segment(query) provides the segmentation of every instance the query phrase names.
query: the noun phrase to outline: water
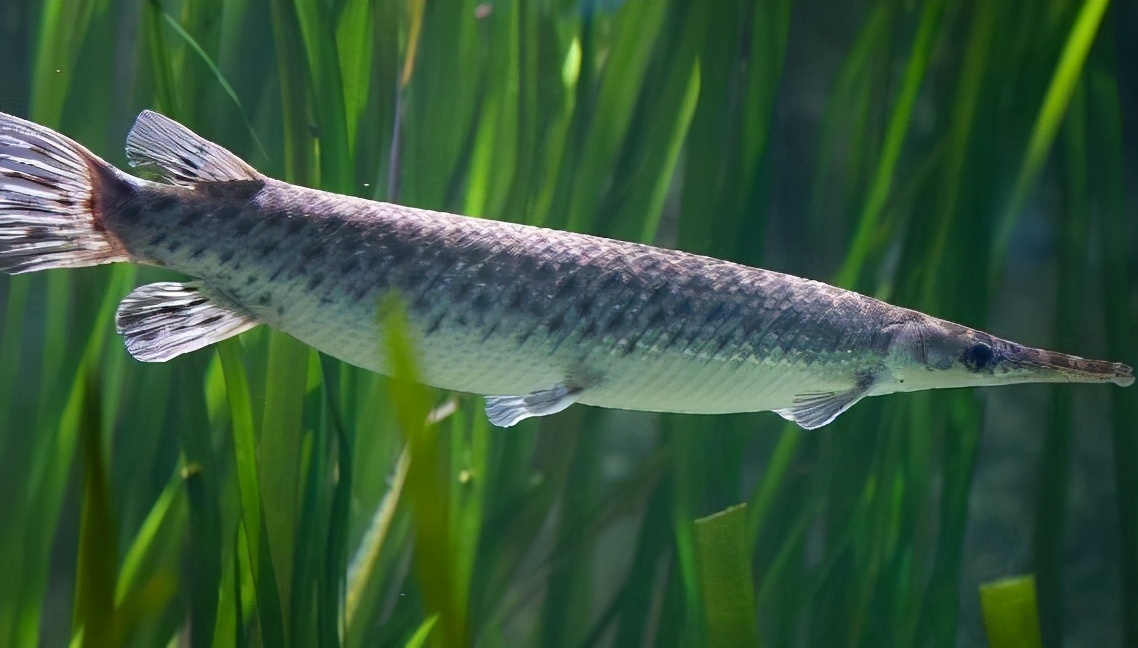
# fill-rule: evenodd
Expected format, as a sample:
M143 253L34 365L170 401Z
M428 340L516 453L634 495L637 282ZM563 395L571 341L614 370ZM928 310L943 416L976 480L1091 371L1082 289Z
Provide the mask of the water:
M427 641L492 645L699 645L756 627L764 645L985 645L976 588L997 578L1034 573L1045 644L1083 646L1138 644L1138 446L1138 392L1107 386L1016 387L897 395L865 400L826 429L801 433L771 413L704 417L602 411L581 407L504 431L487 427L479 399L458 396L458 410L431 433L397 424L448 398L341 365L265 329L166 364L143 365L128 358L107 314L136 284L179 278L158 269L101 268L0 280L0 520L0 645L63 645L79 627L95 643L119 624L129 645L161 645L191 628L192 642L403 645L438 611ZM1030 344L1133 364L1138 361L1138 222L1134 217L1138 83L1122 63L1138 54L1120 30L1138 20L1138 2L1112 2L1054 130L1038 116L1083 5L941 8L939 3L717 2L466 2L460 6L356 2L167 2L58 0L0 6L0 110L53 125L119 166L131 119L143 108L157 109L235 151L271 177L370 198L656 243L825 280ZM394 470L406 437L420 454L403 481ZM747 511L699 525L693 522L745 501ZM718 572L707 557L733 556Z

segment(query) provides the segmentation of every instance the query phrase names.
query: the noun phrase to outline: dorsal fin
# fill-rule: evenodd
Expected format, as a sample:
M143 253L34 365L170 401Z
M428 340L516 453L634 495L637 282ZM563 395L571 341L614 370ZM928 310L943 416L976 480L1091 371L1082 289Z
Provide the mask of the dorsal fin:
M258 172L230 151L197 135L183 125L156 112L144 110L138 117L127 137L126 154L132 166L150 171L173 184L191 186L205 182L250 181L262 182L263 178Z

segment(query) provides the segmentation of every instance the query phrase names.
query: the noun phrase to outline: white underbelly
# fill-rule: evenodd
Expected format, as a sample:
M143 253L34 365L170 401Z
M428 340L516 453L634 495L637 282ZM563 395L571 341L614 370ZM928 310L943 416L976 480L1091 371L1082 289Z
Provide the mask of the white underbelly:
M578 399L580 403L610 408L682 413L724 413L772 410L791 406L797 394L824 391L832 381L832 388L849 388L846 384L819 378L818 374L770 364L708 360L663 353L655 357L593 358L588 371L596 380L586 385ZM426 344L419 344L416 350L422 381L439 388L485 395L525 395L571 381L580 368L553 353L543 354L532 348L519 349L512 341L500 339L483 341L452 336L432 336ZM296 337L337 358L382 373L390 373L384 356L374 342L350 333L323 331L311 336L299 331Z
M555 349L534 341L522 345L509 336L493 335L486 338L472 329L447 327L426 335L424 321L409 321L421 378L425 383L439 388L485 395L522 395L572 382L584 376L586 382L577 402L611 408L664 412L721 413L773 410L791 406L797 394L847 389L852 385L843 372L833 373L796 363L702 357L674 352L639 352L625 356L597 348L583 354L581 349L571 346ZM316 304L300 292L283 319L268 322L325 353L348 363L385 374L391 374L375 307Z
M699 413L723 413L765 411L792 406L796 395L838 388L844 381L830 380L807 368L793 365L752 361L719 360L668 354L653 357L628 358L628 362L615 361L599 383L581 394L578 402L605 407L666 412Z

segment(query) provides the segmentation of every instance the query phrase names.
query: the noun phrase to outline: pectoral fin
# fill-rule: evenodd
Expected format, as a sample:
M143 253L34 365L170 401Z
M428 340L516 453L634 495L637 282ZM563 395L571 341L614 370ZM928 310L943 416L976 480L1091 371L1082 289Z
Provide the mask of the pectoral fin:
M258 325L251 315L219 296L211 295L205 287L198 283L160 282L139 287L127 296L120 305L116 317L116 330L124 337L127 350L136 359L147 362L161 362L231 337Z
M550 389L537 391L523 396L487 396L485 409L490 422L501 427L509 427L529 417L550 415L564 410L577 400L581 390L559 383Z
M861 399L866 396L869 390L869 385L863 386L859 385L852 389L844 391L799 394L795 399L792 407L773 411L788 420L796 423L803 428L812 430L828 424Z

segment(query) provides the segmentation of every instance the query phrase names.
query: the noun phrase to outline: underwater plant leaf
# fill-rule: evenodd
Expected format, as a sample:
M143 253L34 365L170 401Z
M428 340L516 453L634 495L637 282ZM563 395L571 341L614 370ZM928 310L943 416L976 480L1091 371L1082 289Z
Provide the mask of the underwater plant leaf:
M261 460L259 464L264 523L269 543L261 545L270 554L280 599L282 619L289 620L295 553L296 531L299 514L299 497L303 435L301 423L309 348L293 338L273 331L270 342L263 422L260 436Z
M759 641L755 613L755 599L751 567L750 548L746 541L747 511L744 503L713 515L696 520L694 524L694 540L697 574L707 628L707 645L723 646L759 646Z
M989 646L993 648L1037 648L1043 645L1040 635L1034 577L1030 576L1013 577L981 584L979 588L981 609Z
M1016 179L1008 209L1003 214L996 232L996 238L993 249L996 259L1004 259L1015 226L1020 216L1024 202L1046 159L1068 108L1073 93L1083 71L1084 64L1098 33L1099 26L1110 3L1104 1L1083 3L1079 7L1078 16L1071 28L1035 121L1031 136L1020 170Z
M156 0L151 0L156 12L160 12L162 18L166 23L194 52L207 67L217 82L223 89L241 115L248 132L262 154L267 158L269 156L252 125L249 121L241 102L236 92L213 60L190 34L171 16L162 8Z
M462 646L468 643L466 611L461 605L454 560L448 476L443 470L445 463L437 424L430 422L431 401L429 389L418 381L417 361L402 302L396 295L388 295L379 307L380 325L393 376L389 383L396 416L408 447L410 456L404 490L411 509L414 528L415 563L418 582L428 614L437 615L439 629L433 640L439 646Z
M438 619L438 615L431 615L425 620L406 643L404 648L422 648L426 643Z

